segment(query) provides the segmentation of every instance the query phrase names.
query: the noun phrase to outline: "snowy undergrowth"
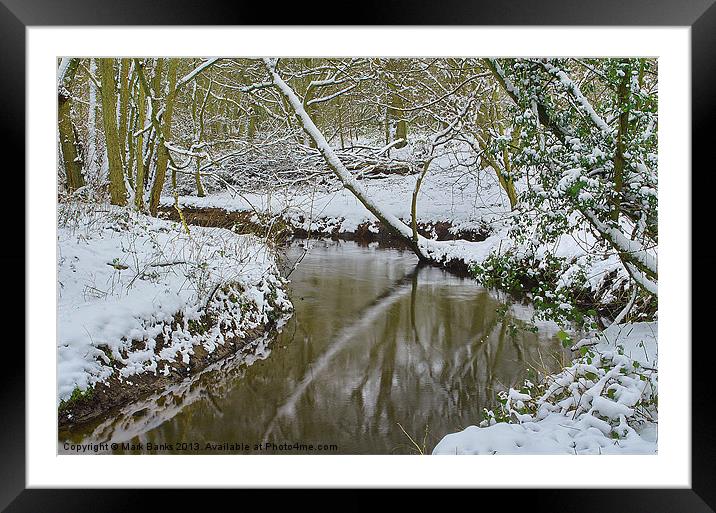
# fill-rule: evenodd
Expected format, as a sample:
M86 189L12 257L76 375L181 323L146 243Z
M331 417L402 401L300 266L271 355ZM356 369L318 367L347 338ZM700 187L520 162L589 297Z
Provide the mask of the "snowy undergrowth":
M167 374L171 365L187 366L198 345L209 354L229 339L240 338L276 319L292 308L284 289L285 281L279 274L273 254L262 241L252 235L238 235L224 229L193 227L188 235L178 223L156 219L128 209L107 205L69 202L58 205L58 404L88 392L97 382L105 382L114 375L122 382L140 373Z
M509 225L501 224L484 241L474 242L460 240L450 241L422 240L424 252L437 262L461 261L484 287L508 292L516 297L529 299L535 307L536 318L552 320L564 325L571 324L578 328L594 328L599 317L613 318L629 301L633 285L623 264L614 250L598 243L587 228L577 228L560 236L552 243L519 244L511 237ZM640 296L631 312L633 318L648 318L655 310L657 303L650 298Z
M537 383L527 380L520 390L510 389L499 394L500 408L485 411L485 418L480 426L471 426L461 432L446 435L433 450L433 454L552 454L557 453L580 454L654 454L657 450L658 399L657 322L613 325L594 338L581 339L573 348L581 355L559 373L546 376Z

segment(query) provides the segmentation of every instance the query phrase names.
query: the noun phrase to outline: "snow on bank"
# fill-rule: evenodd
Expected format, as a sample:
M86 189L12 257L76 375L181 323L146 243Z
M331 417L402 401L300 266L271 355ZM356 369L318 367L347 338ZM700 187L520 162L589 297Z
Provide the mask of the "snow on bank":
M267 334L251 341L239 351L210 365L196 375L123 406L109 418L105 419L94 428L91 433L83 436L80 443L120 443L129 441L154 429L175 417L179 412L198 401L206 400L207 396L214 398L224 398L246 369L258 361L265 360L271 353L271 337ZM58 452L63 453L63 441L59 441Z
M582 340L574 346L582 355L560 373L548 376L539 387L529 382L519 391L512 389L500 394L501 406L497 412L488 412L488 419L479 426L471 426L460 432L446 435L433 450L433 454L654 454L657 450L657 430L658 418L656 405L658 396L657 347L658 323L652 322L611 326L595 338Z
M198 345L209 354L230 338L240 338L291 308L273 256L257 238L217 228L191 227L190 236L177 223L155 219L130 210L104 205L87 205L73 203L58 205L58 403L69 398L76 389L82 391L113 376L124 382L141 373L168 374L171 365L187 366Z
M364 223L373 223L377 220L350 191L341 187L316 186L298 188L290 187L280 188L269 193L256 192L238 195L231 191L218 192L204 197L179 196L180 206L199 208L218 208L228 211L252 211L280 215L290 220L295 227L316 231L319 218L338 226L341 232L351 232ZM452 222L452 231L479 229L484 226L498 223L509 214L509 202L492 172L481 173L479 179L463 170L452 169L447 155L436 161L421 186L417 209L419 221L424 223L446 221ZM412 197L417 175L392 175L381 179L366 179L359 182L384 212L409 222ZM173 206L174 198L166 196L160 201L163 206Z

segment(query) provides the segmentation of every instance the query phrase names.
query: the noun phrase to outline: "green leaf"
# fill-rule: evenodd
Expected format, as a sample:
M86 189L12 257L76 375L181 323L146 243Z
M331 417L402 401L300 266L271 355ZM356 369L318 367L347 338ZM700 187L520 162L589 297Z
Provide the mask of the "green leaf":
M561 341L562 345L562 346L566 348L570 346L572 341L571 337L570 337L565 331L561 330L556 333L557 338Z

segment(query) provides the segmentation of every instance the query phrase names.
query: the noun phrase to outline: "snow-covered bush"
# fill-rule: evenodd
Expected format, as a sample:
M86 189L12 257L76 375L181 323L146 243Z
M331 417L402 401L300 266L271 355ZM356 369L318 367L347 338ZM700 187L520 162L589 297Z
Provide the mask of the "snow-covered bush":
M534 255L518 257L514 251L508 251L501 254L493 253L482 262L471 266L470 271L477 280L486 287L503 290L518 297L528 297L535 308L535 319L552 320L560 325L570 324L579 329L592 329L596 327L595 322L599 305L595 303L592 291L588 289L584 268L571 269L573 263L570 259L549 254L538 260ZM568 281L563 280L568 270L573 270Z
M658 424L657 322L613 325L600 334L581 340L572 347L579 355L572 363L556 374L531 375L520 388L510 388L499 393L496 407L485 411L482 423L445 436L434 448L433 454L653 454L657 452Z
M501 422L521 423L541 421L554 412L596 428L605 435L615 439L624 438L636 432L647 422L655 422L657 418L658 386L658 375L654 367L642 365L639 360L628 357L622 347L600 352L583 344L579 349L581 355L559 373L554 375L548 375L536 384L527 379L519 390L513 388L498 393L499 406L492 410L485 409L485 417L480 426L485 427Z

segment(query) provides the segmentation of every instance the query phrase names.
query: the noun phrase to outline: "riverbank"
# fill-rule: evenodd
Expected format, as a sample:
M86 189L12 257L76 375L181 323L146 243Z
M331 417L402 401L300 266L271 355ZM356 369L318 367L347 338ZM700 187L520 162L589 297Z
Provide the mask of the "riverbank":
M230 354L275 327L292 308L273 254L261 240L251 235L239 235L223 229L192 227L188 234L179 223L149 217L127 208L73 202L58 204L58 420L61 427L88 421L109 409L134 400L147 393L180 381Z
M250 221L266 225L267 221L280 219L293 229L316 235L356 233L362 225L368 227L368 231L375 233L378 226L376 217L366 209L352 193L329 177L324 180L315 179L313 183L278 185L269 191L223 189L204 196L178 196L179 203L183 210L220 211L228 213L245 212ZM487 173L477 180L463 168L456 168L450 157L444 156L433 163L433 169L423 180L416 209L418 221L425 230L425 236L437 240L461 239L466 240L483 240L486 233L495 231L510 215L509 201L494 177ZM384 212L391 214L409 223L411 216L411 203L417 175L390 175L380 178L363 178L361 184ZM162 207L173 208L175 198L166 196L161 199ZM484 234L476 237L469 234Z
M236 297L264 297L259 302L238 300L255 313L253 325L247 325L242 335L232 337L223 329L211 331L217 343L220 334L225 342L206 350L210 339L193 321L203 318L196 308L199 290L211 290L218 282L239 280L240 288L264 275L275 277L283 313L291 310L274 260L258 237L221 228L190 226L191 235L186 234L179 223L151 218L121 208L87 210L88 206L62 207L58 233L61 337L60 352L60 379L68 378L70 365L83 365L70 386L65 379L59 419L61 431L71 432L74 424L88 422L111 408L141 419L140 426L151 417L136 400L156 394L160 398L192 377L249 347L258 336L264 341L276 322L271 310L279 304L259 286L250 286ZM489 413L483 427L473 426L435 441L434 454L475 453L652 453L656 451L656 402L658 381L656 355L656 323L622 326L618 333L609 330L599 337L574 343L577 358L555 374L548 374L519 389L510 387L498 400L505 403ZM124 330L124 336L110 336L122 322L139 323L141 331ZM127 318L127 310L147 308L151 315ZM174 311L166 302L165 292L180 298ZM87 320L93 321L83 339L78 332L80 323L87 330ZM196 270L207 270L203 288ZM109 425L107 420L96 429L106 434ZM228 308L227 315L232 316L230 303L222 302L218 308ZM239 271L236 276L225 275L225 269ZM477 422L483 415L471 415L468 421ZM150 341L151 321L157 334ZM648 410L651 420L643 421L643 412ZM71 342L71 332L83 343ZM77 383L84 376L86 389ZM95 358L78 358L79 352ZM611 409L605 415L597 406ZM639 388L639 383L649 383L649 388ZM215 219L226 219L219 210ZM82 285L83 301L77 299ZM103 290L97 283L112 285ZM654 335L645 338L647 327ZM532 312L523 319L530 323ZM179 281L193 284L179 287ZM74 278L78 271L84 280ZM598 396L595 402L584 399ZM487 399L487 390L479 395ZM173 350L174 357L164 357ZM143 303L142 296L153 306Z

